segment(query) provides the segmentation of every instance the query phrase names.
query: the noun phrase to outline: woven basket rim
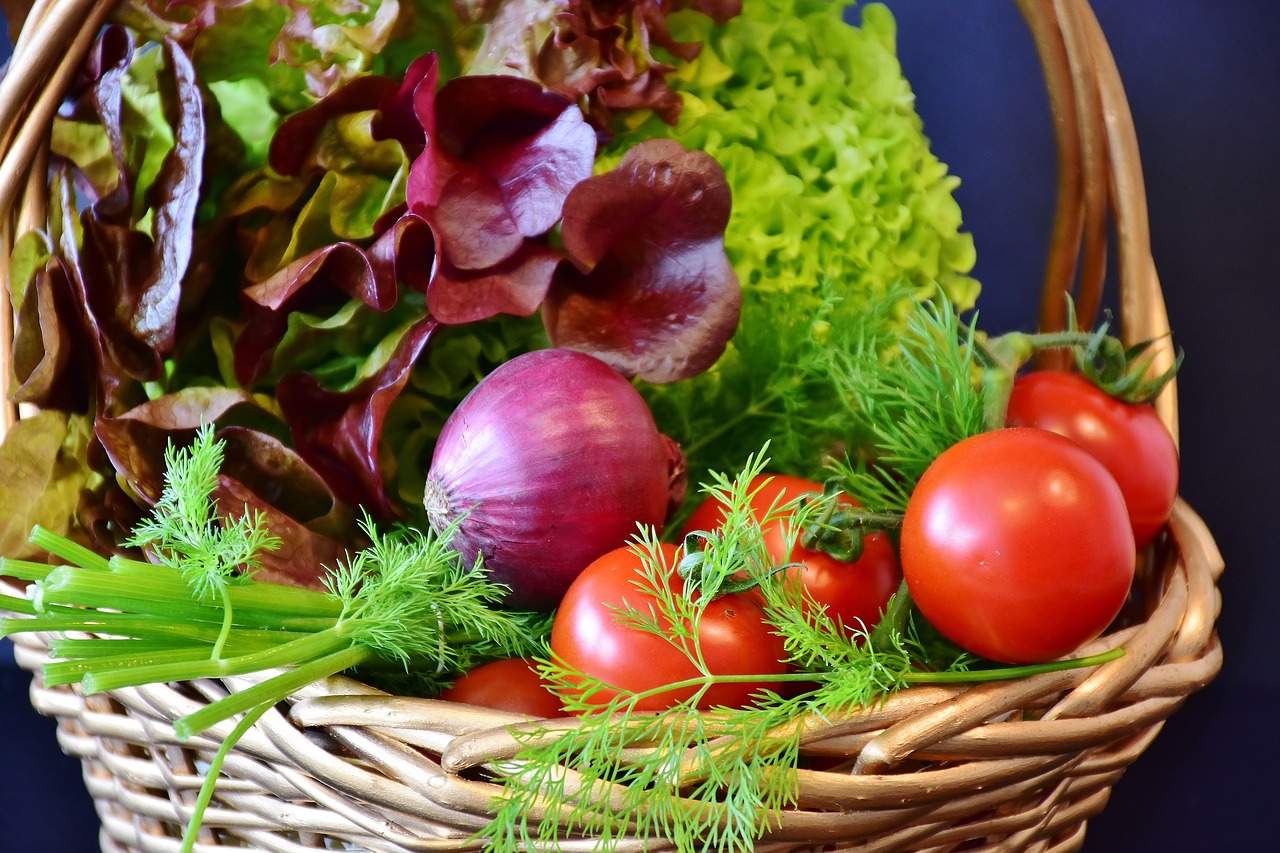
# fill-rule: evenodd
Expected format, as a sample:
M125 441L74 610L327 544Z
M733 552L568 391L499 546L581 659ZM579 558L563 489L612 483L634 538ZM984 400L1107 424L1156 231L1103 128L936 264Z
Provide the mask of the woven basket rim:
M843 772L800 770L800 800L761 841L760 850L796 850L857 841L870 850L941 850L972 838L996 838L987 849L1074 850L1083 840L1084 821L1104 806L1110 786L1187 698L1213 680L1223 657L1216 633L1222 559L1204 522L1180 499L1169 528L1144 559L1150 606L1140 621L1079 650L1087 654L1124 644L1126 655L1101 667L978 686L914 687L836 720L805 720L804 755L846 759ZM548 723L435 700L390 696L343 676L307 687L259 722L229 757L203 840L211 849L227 837L262 850L302 850L307 838L330 838L371 850L468 850L497 790L485 767L514 755L521 742L513 733L543 730ZM1041 327L1065 326L1062 293L1074 293L1084 319L1097 312L1104 284L1109 227L1114 227L1125 342L1168 338L1169 323L1150 246L1145 194L1133 122L1117 69L1087 0L1015 0L1034 37L1050 93L1059 157L1058 205L1043 287ZM39 676L48 638L35 634L14 637L20 664L35 674L31 699L38 710L58 719L61 747L85 762L86 781L102 815L104 850L162 850L161 838L188 817L201 772L231 723L181 744L172 733L172 720L258 677L131 688L89 698L69 687L46 687ZM10 73L0 86L0 272L0 365L6 366L14 330L7 304L8 260L15 237L43 221L48 128L61 95L114 4L111 0L37 0L18 40ZM1177 438L1177 393L1172 383L1156 404L1161 417ZM656 839L628 839L619 850L672 849ZM0 436L19 414L7 404L0 412ZM593 850L591 839L570 839L559 850ZM1172 364L1172 346L1158 349L1157 370Z

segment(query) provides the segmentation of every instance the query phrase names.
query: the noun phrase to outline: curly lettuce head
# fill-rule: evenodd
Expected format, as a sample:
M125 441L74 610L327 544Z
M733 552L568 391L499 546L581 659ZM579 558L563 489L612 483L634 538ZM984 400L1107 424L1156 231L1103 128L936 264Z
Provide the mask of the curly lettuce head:
M713 155L725 168L735 199L726 248L746 289L799 297L814 292L823 277L840 282L847 298L869 302L903 281L930 295L936 284L958 307L971 307L980 288L969 274L976 260L972 236L961 230L961 211L952 194L959 182L932 153L896 55L896 24L889 10L876 3L863 8L860 28L844 23L843 4L816 0L746 0L743 14L720 27L695 15L672 21L683 39L703 42L702 53L673 76L672 84L684 97L685 107L675 128L651 121L618 137L619 148L627 148L642 136L669 135Z

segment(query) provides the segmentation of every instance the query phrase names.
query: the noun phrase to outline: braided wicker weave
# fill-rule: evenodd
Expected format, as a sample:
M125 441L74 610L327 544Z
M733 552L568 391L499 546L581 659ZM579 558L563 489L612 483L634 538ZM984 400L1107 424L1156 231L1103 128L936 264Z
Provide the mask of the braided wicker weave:
M1179 501L1169 528L1144 559L1131 626L1092 643L1082 654L1124 645L1126 655L1103 666L974 687L908 689L873 710L855 710L838 719L806 720L805 754L841 758L836 771L801 770L799 799L761 843L760 850L856 849L870 851L1072 851L1083 844L1086 820L1104 807L1112 785L1158 733L1164 720L1219 672L1222 652L1213 629L1220 605L1216 581L1223 565L1210 534L1190 507ZM227 759L197 850L237 847L268 851L351 849L383 851L476 849L471 833L484 824L495 788L483 766L515 754L520 717L437 701L389 696L341 676L311 686L262 718ZM1046 277L1044 327L1062 326L1060 293L1073 289L1085 317L1097 309L1104 277L1107 228L1116 228L1123 332L1129 341L1159 337L1169 329L1150 249L1137 146L1121 83L1100 29L1085 0L1018 0L1042 55L1059 142L1059 206ZM248 682L243 678L129 689L87 698L68 687L45 688L37 673L47 654L38 634L16 637L18 663L36 674L30 698L40 712L58 719L61 748L83 761L85 782L99 809L103 851L175 851L210 757L232 726L228 722L180 745L171 721ZM0 94L0 282L5 282L14 237L44 223L47 197L43 166L51 117L112 3L107 0L38 0L23 30ZM1162 417L1177 435L1173 387L1157 402ZM6 359L12 338L11 312L0 310L0 351ZM621 849L668 849L660 839L634 839ZM591 850L593 841L565 841L560 850ZM5 407L0 431L19 414Z

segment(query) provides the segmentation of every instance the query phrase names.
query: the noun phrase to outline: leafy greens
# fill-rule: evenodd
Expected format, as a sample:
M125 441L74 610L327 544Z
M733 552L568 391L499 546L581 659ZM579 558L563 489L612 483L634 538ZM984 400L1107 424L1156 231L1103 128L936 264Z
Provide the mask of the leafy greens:
M745 0L743 14L718 27L697 16L675 16L671 29L676 38L702 43L701 54L671 75L670 82L686 106L674 126L653 118L619 134L597 166L605 169L640 138L669 137L713 156L723 165L734 203L725 236L726 252L743 285L743 308L738 331L717 366L690 381L644 388L660 427L685 447L693 483L712 470L732 470L768 436L777 470L809 476L818 474L832 448L856 446L863 439L821 367L832 329L855 334L869 312L882 312L886 303L900 302L885 341L891 340L908 303L944 294L961 312L974 304L979 285L969 274L976 259L972 238L961 229L961 212L952 194L958 182L931 151L895 53L895 24L889 11L878 3L862 6L860 27L844 22L845 4L810 0Z

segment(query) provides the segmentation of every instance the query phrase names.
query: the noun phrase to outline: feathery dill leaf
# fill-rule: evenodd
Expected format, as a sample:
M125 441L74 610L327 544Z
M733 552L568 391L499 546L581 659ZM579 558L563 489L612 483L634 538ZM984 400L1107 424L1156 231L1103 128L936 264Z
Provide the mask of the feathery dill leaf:
M796 302L762 300L751 289L744 293L743 318L726 354L708 371L683 382L639 386L661 429L679 442L687 458L690 483L703 483L717 471L733 471L768 438L772 471L819 479L833 446L861 446L866 436L858 419L850 417L844 394L842 366L830 360L830 350L846 338L861 336L889 342L899 325L902 300L912 292L904 286L893 287L885 298L868 302L846 300L845 282L823 276L816 282L812 297ZM687 501L669 526L678 530L693 504Z
M215 439L212 425L204 425L198 431L193 443L185 450L169 443L165 452L166 471L163 491L150 516L135 525L126 545L146 549L161 563L180 571L199 599L216 594L224 584L245 582L260 565L259 554L279 547L281 541L269 533L262 514L246 512L234 519L221 516L214 498L224 454L224 444Z
M883 340L874 336L850 338L845 345L827 349L828 369L871 436L865 453L832 462L829 466L844 488L864 505L878 511L902 513L919 478L938 455L955 443L985 430L985 400L977 379L979 367L973 341L973 326L964 327L949 301L943 299L914 305L899 339L885 351Z
M467 566L452 545L458 520L439 534L403 527L381 532L368 517L361 524L370 544L337 568L326 581L327 588L344 604L339 623L354 643L372 650L381 660L398 661L406 667L429 662L428 675L452 678L482 657L523 656L542 652L547 618L539 614L510 612L496 609L507 589L490 581L482 562Z

